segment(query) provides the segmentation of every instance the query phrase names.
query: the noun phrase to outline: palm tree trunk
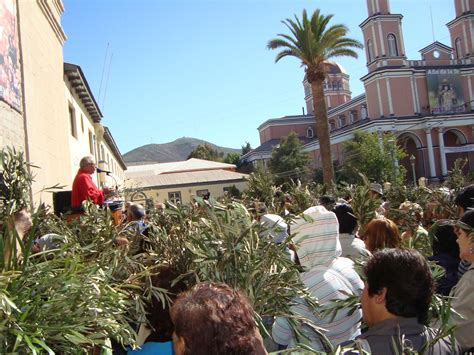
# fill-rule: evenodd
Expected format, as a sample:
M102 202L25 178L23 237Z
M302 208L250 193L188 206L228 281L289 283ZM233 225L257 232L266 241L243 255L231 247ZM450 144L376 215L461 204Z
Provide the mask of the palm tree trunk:
M331 152L331 148L329 128L327 113L327 109L323 89L323 80L317 78L311 82L311 86L313 99L313 108L316 124L316 128L319 144L321 162L323 173L323 180L325 185L330 186L334 184L334 173Z

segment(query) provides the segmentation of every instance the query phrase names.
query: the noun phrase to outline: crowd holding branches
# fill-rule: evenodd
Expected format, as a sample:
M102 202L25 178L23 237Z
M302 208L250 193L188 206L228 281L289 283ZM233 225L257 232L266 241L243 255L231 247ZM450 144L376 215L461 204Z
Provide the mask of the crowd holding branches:
M165 210L150 208L147 214L147 234L130 235L128 224L115 226L110 211L88 202L82 217L70 222L56 216L43 205L31 212L31 218L25 215L29 205L29 191L33 176L21 153L5 150L2 155L0 264L1 268L0 287L0 352L70 353L80 351L91 353L116 347L123 348L136 346L137 334L142 324L154 329L151 318L157 308L168 307L179 292L202 282L221 282L243 291L253 308L256 322L267 346L272 349L272 319L287 318L290 329L301 336L290 347L315 351L303 328L309 325L322 341L324 352L336 353L343 350L325 337L325 330L297 310L301 301L323 317L329 319L339 312L354 312L360 308L359 296L350 292L328 304L320 304L320 300L309 292L301 276L305 266L298 265L289 255L304 256L296 251L305 240L297 230L320 215L305 211L323 203L329 211L337 204L350 202L354 217L358 220L361 237L369 223L380 213L378 207L383 206L387 217L402 222L398 203L408 200L416 201L422 210L427 211L422 220L415 219L417 209L403 213L403 222L398 223L403 233L415 222L429 227L437 220L456 219L456 206L453 191L460 192L469 182L460 169L452 171L444 186L417 188L395 185L385 193L386 203L370 194L371 186L368 180L359 186L339 185L330 191L323 185L290 180L283 186L275 184L271 174L259 169L250 176L248 189L238 201L229 195L218 201L205 201L197 196L194 204L177 206L167 203ZM437 340L452 336L455 328L449 322L452 311L449 299L439 293L430 304L429 320L439 322ZM259 222L262 215L273 215L293 229L280 243L262 237L270 227ZM426 246L433 250L434 231L420 242L407 242L409 246L424 252ZM35 249L42 235L53 241L47 249ZM434 279L441 279L446 272L432 264ZM125 246L118 245L117 238L126 234L129 241ZM355 270L362 270L365 260L356 261ZM334 202L326 197L332 195Z

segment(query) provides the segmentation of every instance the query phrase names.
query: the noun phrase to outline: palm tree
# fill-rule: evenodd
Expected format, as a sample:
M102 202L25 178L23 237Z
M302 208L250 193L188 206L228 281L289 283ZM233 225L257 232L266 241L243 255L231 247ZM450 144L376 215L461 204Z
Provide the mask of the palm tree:
M313 101L313 110L315 115L317 135L319 143L324 183L330 186L334 181L334 173L331 155L331 149L327 111L324 95L323 84L326 77L326 71L329 66L325 63L331 58L345 56L357 58L358 54L354 49L364 47L359 41L345 37L349 29L345 25L339 24L327 27L333 15L323 16L317 8L309 19L306 10L303 10L302 21L295 15L295 21L288 19L282 21L290 31L292 35L278 34L279 38L270 40L267 46L270 49L285 48L276 55L275 63L287 56L295 57L301 60L306 72L306 77L311 86Z

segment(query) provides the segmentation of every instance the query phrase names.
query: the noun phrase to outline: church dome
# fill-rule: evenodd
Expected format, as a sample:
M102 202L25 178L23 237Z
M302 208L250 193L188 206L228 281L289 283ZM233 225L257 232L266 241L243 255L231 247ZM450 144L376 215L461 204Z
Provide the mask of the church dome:
M324 63L326 71L329 74L347 74L346 70L339 64L333 61L328 60Z

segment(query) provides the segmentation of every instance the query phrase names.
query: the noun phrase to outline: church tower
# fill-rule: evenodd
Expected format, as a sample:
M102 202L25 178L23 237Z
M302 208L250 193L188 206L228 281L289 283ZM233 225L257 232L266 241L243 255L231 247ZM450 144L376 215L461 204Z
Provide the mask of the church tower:
M389 0L367 0L368 18L360 24L363 34L367 61L368 73L362 78L367 96L367 107L369 118L376 118L402 116L408 116L417 114L417 109L411 108L406 108L401 95L397 94L403 88L410 87L410 77L405 73L401 73L406 65L406 55L403 37L402 24L403 15L391 13Z
M406 59L406 55L403 37L402 26L402 19L404 17L400 14L391 14L389 0L367 0L368 17L360 26L363 32L367 63L370 72L381 67L402 65Z
M454 0L456 14L456 18L447 24L450 33L452 46L454 49L454 59L462 59L474 57L474 0Z

